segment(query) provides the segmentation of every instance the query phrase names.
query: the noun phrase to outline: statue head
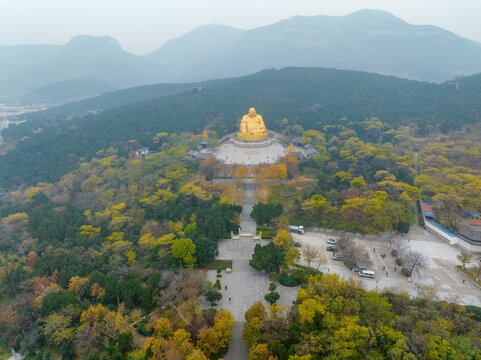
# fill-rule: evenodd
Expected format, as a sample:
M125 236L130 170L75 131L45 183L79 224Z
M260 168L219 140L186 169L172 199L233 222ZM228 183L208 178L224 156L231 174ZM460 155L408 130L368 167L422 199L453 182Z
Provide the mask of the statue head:
M250 116L254 116L256 115L256 111L254 107L251 107L249 110L249 114Z

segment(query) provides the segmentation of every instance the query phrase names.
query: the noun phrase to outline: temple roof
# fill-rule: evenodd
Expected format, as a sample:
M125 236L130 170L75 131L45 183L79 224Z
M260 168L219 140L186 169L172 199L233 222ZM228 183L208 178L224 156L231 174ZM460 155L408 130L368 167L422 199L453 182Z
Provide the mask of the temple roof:
M459 231L459 234L470 243L477 243L477 244L481 243L481 231L477 231L470 227L465 225L463 225Z

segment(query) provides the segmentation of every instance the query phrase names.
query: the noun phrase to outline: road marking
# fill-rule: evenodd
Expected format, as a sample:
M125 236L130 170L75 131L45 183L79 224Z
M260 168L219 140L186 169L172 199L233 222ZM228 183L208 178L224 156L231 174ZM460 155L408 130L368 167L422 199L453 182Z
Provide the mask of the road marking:
M445 268L441 267L439 268L444 272L457 284L458 282L457 280L453 278Z
M330 270L331 264L330 266L329 256L327 254L326 247L321 245L324 251L326 258L326 259L328 263L328 267ZM322 238L321 241L322 243Z

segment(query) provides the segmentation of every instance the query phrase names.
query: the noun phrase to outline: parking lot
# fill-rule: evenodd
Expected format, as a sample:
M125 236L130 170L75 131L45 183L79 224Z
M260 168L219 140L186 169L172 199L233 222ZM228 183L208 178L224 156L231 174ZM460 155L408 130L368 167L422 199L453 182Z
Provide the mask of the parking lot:
M351 277L361 282L366 289L385 288L399 290L405 290L413 296L417 296L420 286L429 286L435 289L440 299L454 299L461 304L481 306L481 290L464 276L456 267L459 263L456 258L460 251L458 248L449 245L418 226L413 226L410 232L402 237L411 249L423 254L427 261L426 267L422 268L420 276L413 275L412 281L400 273L400 269L390 251L387 237L352 235L351 237L356 243L367 251L372 264L369 269L375 271L375 278L371 279L362 277L346 267L342 261L332 261L333 253L326 251L328 237L338 239L340 235L329 231L307 232L303 235L293 234L294 238L304 246L308 244L320 250L322 264L319 269L325 273L334 272L346 278ZM311 264L311 267L317 267L317 264ZM384 258L380 256L386 254Z

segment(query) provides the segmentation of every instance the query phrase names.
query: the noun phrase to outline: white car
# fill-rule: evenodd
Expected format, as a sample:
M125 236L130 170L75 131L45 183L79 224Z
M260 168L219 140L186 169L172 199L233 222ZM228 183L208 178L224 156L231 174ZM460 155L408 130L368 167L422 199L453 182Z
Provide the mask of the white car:
M337 241L335 239L329 238L328 237L327 243L330 244L336 244Z
M375 276L374 272L369 270L362 270L359 272L359 276L363 277L374 278Z

